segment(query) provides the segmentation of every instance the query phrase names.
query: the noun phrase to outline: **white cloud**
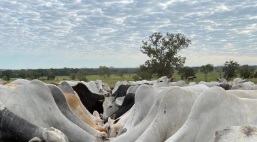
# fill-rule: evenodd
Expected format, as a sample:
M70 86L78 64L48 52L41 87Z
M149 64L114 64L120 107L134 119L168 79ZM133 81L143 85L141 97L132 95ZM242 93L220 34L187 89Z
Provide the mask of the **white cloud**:
M64 1L50 0L46 1L40 0L33 1L29 0L2 0L0 7L0 56L5 55L6 58L15 56L35 56L48 58L48 65L54 67L54 57L58 56L58 60L65 59L63 65L68 66L72 66L71 62L81 60L77 66L85 67L86 65L97 67L104 64L116 67L131 66L137 67L145 61L146 57L140 51L141 41L146 40L153 32L172 33L183 33L192 41L192 45L182 51L181 54L187 56L187 63L193 66L205 64L205 62L216 64L220 64L224 60L242 55L247 56L238 60L238 62L251 62L257 54L257 46L256 42L257 34L257 20L256 16L257 10L257 2L253 0L245 1L214 1L208 0L202 1L196 0L192 1L186 0L163 0L159 1L155 0L144 1L134 0L124 0L118 1L110 0L92 1L74 0ZM37 66L33 63L25 65L32 66ZM16 68L15 63L11 68ZM203 59L210 56L208 60ZM215 57L221 57L216 60Z

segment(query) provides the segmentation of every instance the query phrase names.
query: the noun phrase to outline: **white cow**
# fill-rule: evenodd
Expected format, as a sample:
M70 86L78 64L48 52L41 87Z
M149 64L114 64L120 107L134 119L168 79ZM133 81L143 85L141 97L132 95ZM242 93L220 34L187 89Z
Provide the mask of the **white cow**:
M235 78L234 80L233 78L233 83L236 84L242 83L246 81L245 79L239 78Z
M240 98L242 98L257 99L257 90L228 90L226 91L228 95L229 94Z
M98 126L95 122L94 119L90 118L90 116L84 112L82 106L83 106L79 98L73 94L72 93L62 92L60 88L56 86L51 84L47 84L47 86L50 90L58 107L65 116L71 121L75 124L82 128L84 130L88 132L89 134L97 136L105 136L103 135L106 133L101 133L98 131L104 131L104 129L103 128ZM62 82L62 86L63 84L65 82ZM106 138L108 136L106 135L105 135Z
M103 95L109 94L109 92L107 92L107 91L103 89L103 82L99 80L95 81L91 81L87 82L81 81L81 83L82 83L87 86L87 87L91 92L96 94ZM109 89L108 91L110 91Z
M128 124L126 123L123 131L127 131L127 132L119 136L114 140L117 141L121 141L126 139L126 141L135 141L145 130L154 118L155 116L155 112L152 111L156 109L151 110L150 116L146 116L146 114L152 106L157 99L158 94L161 96L167 94L172 94L172 92L181 97L185 96L184 100L187 96L182 95L185 91L184 90L192 91L189 93L196 94L200 94L198 93L193 93L196 92L201 92L209 88L205 85L201 84L197 84L199 85L180 87L173 87L175 86L167 87L160 87L154 88L154 89L150 87L145 85L141 85L138 89L135 96L135 109L134 114L129 118L133 121L126 121L130 123ZM168 138L170 136L164 133L167 133L160 130L155 129L157 128L161 128L163 126L158 126L158 127L155 125L159 125L159 122L155 122L159 119L155 119L151 127L146 130L148 131L144 133L145 137L150 137L148 138L152 139L152 136L148 136L149 132L154 131L154 132L158 131L158 132L162 133L162 138L158 139L161 141L160 139L165 139L165 134ZM170 99L165 98L164 100L163 98L163 103L165 102L170 105L174 105L173 107L169 106L166 107L168 108L178 108L181 106L177 106L173 103L172 102L172 98ZM191 103L191 107L186 106L188 107L184 110L190 109L192 106L194 101L192 102L188 103L189 106ZM178 88L182 92L171 91L175 88ZM150 139L144 139L141 135L141 140L139 141L146 141ZM173 131L177 131L175 130L179 128L179 125L174 129L173 127ZM182 113L187 113L187 116L188 115L190 111L185 111ZM158 110L160 111L160 116L163 115L163 111ZM175 112L172 112L174 117L177 115ZM190 101L190 98L185 100ZM167 116L171 116L168 114L163 117ZM181 127L183 123L183 121L180 125ZM179 119L181 121L184 119ZM132 134L133 132L133 137L131 136ZM186 121L186 118L183 120ZM174 111L178 110L174 109ZM178 102L178 100L175 101ZM174 124L176 123L175 121Z
M94 81L98 89L100 94L105 94L109 92L111 92L111 90L109 86L106 82L104 82L101 80L96 80Z
M171 82L170 81L169 86L180 86L178 87L188 86L188 85L184 80L180 80L175 82Z
M233 83L232 88L230 89L235 90L254 90L254 89L256 85L252 82L249 81L247 82Z
M208 86L209 87L213 87L219 85L221 83L213 81L211 82L200 81L198 84L204 84Z
M137 139L146 129L151 123L155 117L157 113L159 106L163 96L167 93L167 89L163 89L163 91L159 90L157 90L161 92L159 94L158 92L157 98L153 104L152 104L150 109L149 111L143 120L139 123L133 127L129 128L128 126L128 130L126 129L127 127L125 123L125 128L121 131L124 132L125 132L113 140L113 142L125 142L123 141L130 142L135 142ZM149 95L153 95L155 94L151 94ZM134 117L134 116L135 115L131 116ZM146 109L148 109L147 107Z
M116 92L120 85L127 85L131 84L127 81L117 81L115 84L113 90L112 88L112 93Z
M59 130L52 127L48 128L43 128L31 123L24 119L18 116L5 107L3 103L0 100L0 118L1 122L0 129L1 136L0 137L0 141L7 141L12 142L10 141L31 142L42 142L40 141L49 142L68 142L68 140L66 136L60 131Z
M130 118L129 123L127 123L125 127L127 130L141 122L146 116L150 109L152 105L153 105L157 98L158 92L153 89L154 88L148 85L143 84L141 85L140 85L135 93L135 100L134 109L135 109L133 114Z
M109 138L113 138L117 136L121 131L124 125L127 121L131 115L134 109L134 107L133 107L124 114L115 120L111 119L109 116L108 121L108 122L104 124L104 127L107 128L108 132L108 136Z
M164 142L213 142L215 135L215 131L222 129L229 126L246 124L250 124L254 123L257 119L257 100L253 99L239 98L232 95L227 94L225 90L219 87L213 87L201 93L201 94L197 99L189 115L187 120L181 128L173 135L167 140Z
M138 142L143 142L150 141L157 142L164 141L167 139L177 131L184 123L187 119L187 118L196 99L199 94L199 93L195 92L187 91L178 87L174 87L176 88L172 88L168 89L167 93L163 96L161 103L156 116L152 122L142 135L135 141Z
M119 108L121 105L124 99L123 97L122 101L119 101L119 99L115 99L115 97L111 96L109 97L105 97L105 99L103 103L103 110L104 108L103 115L103 119L106 119L119 109Z
M79 83L81 83L85 84L92 93L103 95L108 94L111 90L107 83L102 82L104 81L98 80L86 82L84 81L78 81L70 80L72 81L65 80L64 81L60 81L59 84L63 83L61 82L66 82L71 86L75 86Z
M167 76L163 76L154 81L153 86L154 88L159 87L167 87L171 85L169 84L170 80Z
M59 84L60 84L64 81L66 82L71 86L76 86L79 82L80 84L80 81L70 80L64 80L62 81L60 81Z
M50 127L54 127L62 131L68 138L70 142L87 141L91 142L92 141L97 141L102 140L102 138L98 138L90 134L79 127L66 118L59 109L55 102L51 92L47 86L42 82L37 80L33 80L28 84L12 89L5 88L0 90L0 100L5 103L6 107L19 116L36 125L47 128Z
M209 87L207 85L203 84L195 84L197 85L192 85L180 87L181 88L188 91L197 92L202 92L208 89Z

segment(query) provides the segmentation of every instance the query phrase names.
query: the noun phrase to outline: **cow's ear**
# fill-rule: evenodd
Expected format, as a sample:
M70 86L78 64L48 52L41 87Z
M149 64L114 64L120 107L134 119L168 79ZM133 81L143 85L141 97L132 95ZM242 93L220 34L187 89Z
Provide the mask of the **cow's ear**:
M108 117L108 122L110 125L112 121L111 117Z
M29 142L42 142L42 140L40 138L36 137L32 138Z
M100 116L98 112L99 111L94 111L93 114L94 117L99 118L100 118Z

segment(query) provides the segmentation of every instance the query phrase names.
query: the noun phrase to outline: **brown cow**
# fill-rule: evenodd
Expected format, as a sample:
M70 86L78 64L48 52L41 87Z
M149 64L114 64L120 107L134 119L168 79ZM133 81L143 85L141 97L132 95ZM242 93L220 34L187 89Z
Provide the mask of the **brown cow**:
M64 93L66 99L69 106L74 114L90 126L95 129L101 132L107 132L107 129L99 126L94 123L84 112L82 108L82 104L79 98L75 95L71 93Z

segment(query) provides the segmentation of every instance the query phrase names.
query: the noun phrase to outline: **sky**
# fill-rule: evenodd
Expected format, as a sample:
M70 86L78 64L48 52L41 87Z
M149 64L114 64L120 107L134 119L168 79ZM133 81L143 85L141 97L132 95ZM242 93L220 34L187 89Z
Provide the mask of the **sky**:
M181 33L193 42L185 49L183 49L177 54L186 58L185 66L199 66L209 64L216 66L223 65L227 61L233 60L240 64L257 65L257 0L1 0L0 5L0 69L27 69L50 68L97 68L101 66L122 68L137 67L145 62L149 58L139 50L143 41L147 41L154 32L158 32L165 34L168 32L174 34Z

